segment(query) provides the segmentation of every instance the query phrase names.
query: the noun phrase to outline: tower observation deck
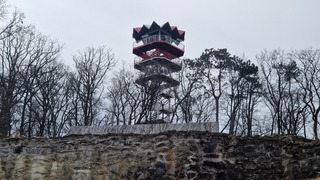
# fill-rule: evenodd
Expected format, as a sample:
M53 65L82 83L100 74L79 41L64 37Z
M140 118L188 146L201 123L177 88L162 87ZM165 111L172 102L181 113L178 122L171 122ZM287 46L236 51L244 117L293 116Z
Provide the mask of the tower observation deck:
M136 83L141 86L146 95L145 104L142 109L146 112L146 121L161 122L168 122L172 113L172 109L170 101L172 97L172 89L180 84L179 80L174 79L173 75L181 70L183 66L183 62L180 58L184 53L184 45L180 42L184 41L185 31L179 30L176 26L172 26L167 22L161 26L154 22L150 25L145 25L133 29L133 37L135 41L133 45L133 53L137 56L134 60L134 68L141 72L136 80Z

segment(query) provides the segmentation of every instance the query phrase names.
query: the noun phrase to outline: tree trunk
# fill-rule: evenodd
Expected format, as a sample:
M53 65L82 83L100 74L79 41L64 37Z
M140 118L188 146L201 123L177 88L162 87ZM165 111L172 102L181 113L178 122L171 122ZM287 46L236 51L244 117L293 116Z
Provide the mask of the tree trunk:
M313 115L313 122L314 120L313 129L315 140L319 140L317 128L318 129L317 127L318 125L318 116L317 118L318 114L317 112L314 117Z
M10 117L11 119L10 114L10 109L6 107L3 107L0 114L0 138L6 137L10 135Z
M219 103L219 98L215 98L215 103L216 107L215 112L216 110L215 114L216 113L215 115L217 124L219 121L219 106L220 108Z

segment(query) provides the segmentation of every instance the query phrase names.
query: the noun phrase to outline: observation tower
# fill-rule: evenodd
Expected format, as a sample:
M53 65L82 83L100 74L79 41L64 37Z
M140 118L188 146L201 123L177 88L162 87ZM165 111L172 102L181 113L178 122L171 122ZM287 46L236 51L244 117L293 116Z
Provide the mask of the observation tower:
M112 126L108 125L102 126L72 126L67 135L71 135L98 134L97 135L114 133L119 134L156 134L173 130L178 131L192 131L215 132L219 132L219 126L218 122L185 123L181 124L175 124L171 123L161 124L162 123L169 122L172 111L170 101L173 97L172 89L178 86L180 82L173 76L180 72L183 66L183 62L180 58L184 53L184 45L180 42L184 41L185 32L174 26L170 26L168 22L161 26L154 22L150 25L145 25L133 29L133 37L135 40L133 47L133 53L137 56L134 60L134 68L140 71L135 83L139 84L142 90L143 97L142 106L142 112L146 118L142 121L137 123L137 125L118 125Z
M133 53L137 56L134 60L134 68L141 72L135 82L142 87L145 97L142 109L146 114L145 123L164 123L169 121L172 113L172 109L170 101L172 97L172 88L178 86L180 82L173 77L183 68L183 61L179 58L184 55L184 45L180 42L184 41L185 31L179 30L176 26L172 26L167 22L161 26L154 22L150 25L145 25L133 29L133 37L135 41L133 45Z

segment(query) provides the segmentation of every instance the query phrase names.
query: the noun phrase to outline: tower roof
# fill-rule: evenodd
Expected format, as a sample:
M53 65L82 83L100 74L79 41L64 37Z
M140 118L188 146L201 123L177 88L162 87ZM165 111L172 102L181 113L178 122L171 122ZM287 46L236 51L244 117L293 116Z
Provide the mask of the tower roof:
M180 30L175 26L170 26L170 24L171 23L167 22L161 26L159 25L154 21L153 22L151 25L144 25L141 27L139 27L133 28L133 38L137 41L143 39L142 36L147 34L160 31L160 30L165 32L171 35L171 39L172 38L176 40L179 39L183 41L184 41L185 33L185 31L181 30Z

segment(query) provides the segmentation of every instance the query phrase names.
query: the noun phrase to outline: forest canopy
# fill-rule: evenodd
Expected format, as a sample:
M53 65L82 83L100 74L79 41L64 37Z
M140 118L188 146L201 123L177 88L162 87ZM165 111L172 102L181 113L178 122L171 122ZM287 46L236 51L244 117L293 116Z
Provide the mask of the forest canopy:
M16 11L10 14L4 1L0 1L0 18L1 22L0 37L0 138L15 135L31 137L35 136L56 137L65 135L71 126L89 125L131 125L148 120L147 110L145 104L149 98L135 81L136 72L130 64L121 65L116 59L112 50L104 46L96 47L85 47L74 54L72 58L75 66L71 68L64 64L61 55L63 47L60 43L41 33L34 26L23 23L24 17L23 13ZM272 50L263 50L252 60L230 54L226 48L209 48L199 53L199 57L194 59L184 59L184 69L176 75L180 82L179 86L173 90L174 99L172 104L173 114L168 123L218 122L222 132L242 136L288 134L298 135L319 140L319 130L320 94L320 49L309 48L286 51L280 49Z

